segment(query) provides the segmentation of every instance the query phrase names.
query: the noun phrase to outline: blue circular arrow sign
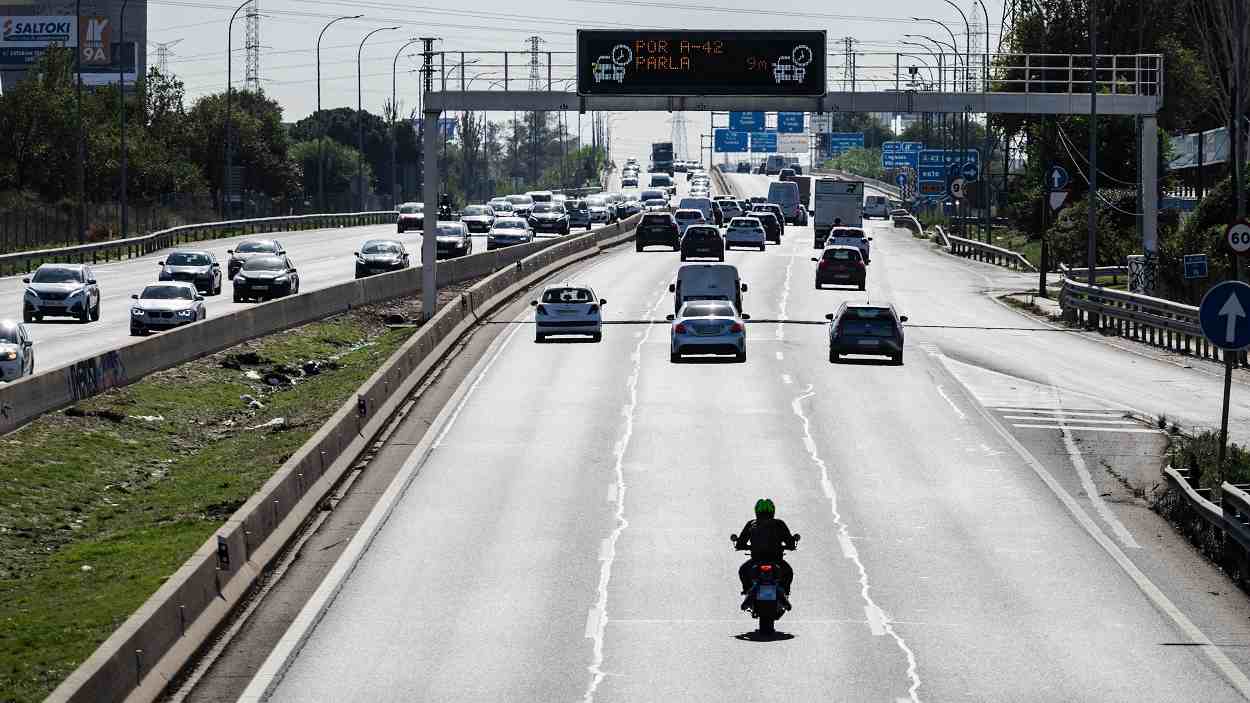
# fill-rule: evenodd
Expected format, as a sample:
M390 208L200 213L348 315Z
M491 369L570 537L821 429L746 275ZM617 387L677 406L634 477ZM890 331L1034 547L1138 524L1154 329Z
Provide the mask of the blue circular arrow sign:
M961 169L961 177L967 181L974 181L978 180L979 174L979 166L975 163L969 162L964 164Z
M1250 347L1250 285L1237 281L1226 281L1211 288L1203 298L1199 311L1200 324L1204 335L1212 344L1224 350L1235 351Z
M1053 165L1047 170L1046 179L1046 187L1050 190L1060 190L1065 189L1069 182L1069 173L1061 166L1057 165Z

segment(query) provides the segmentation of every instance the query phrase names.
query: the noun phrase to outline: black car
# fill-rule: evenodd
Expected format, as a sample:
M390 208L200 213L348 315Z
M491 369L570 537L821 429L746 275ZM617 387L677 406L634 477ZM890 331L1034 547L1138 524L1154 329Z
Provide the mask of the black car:
M714 200L713 199L711 207L713 219L714 223L719 227L724 225L727 219L723 210L721 202Z
M295 266L285 254L264 254L249 259L233 279L233 300L237 303L246 300L265 300L299 292L299 276Z
M815 288L820 289L826 285L854 285L861 291L866 289L866 266L857 247L840 245L826 248L820 257L813 257L812 261L818 263L815 275Z
M226 250L230 257L227 263L227 276L233 280L249 259L259 256L285 256L285 251L279 241L272 240L246 240L238 244L235 249Z
M406 268L410 265L410 257L403 244L395 240L379 239L366 241L362 246L360 251L356 252L355 275L357 279L376 274L399 270Z
M533 207L528 218L528 222L535 233L548 232L559 234L568 234L570 230L570 221L563 204L551 202L536 202Z
M446 222L441 222L437 225L436 236L436 258L451 258L463 256L470 254L472 250L471 236L466 223Z
M675 218L671 213L663 212L652 212L643 215L636 229L636 251L642 251L646 246L655 245L665 245L676 251L680 250L680 228Z
M158 276L158 281L185 281L193 284L197 291L210 295L219 295L222 289L223 275L220 265L212 253L205 251L173 251L160 264L161 270Z
M765 230L767 242L781 243L782 231L782 227L776 215L769 211L765 210L753 210L748 216L757 218Z
M858 303L854 304L844 302L836 313L826 314L826 319L830 320L829 333L829 359L831 363L838 362L843 354L889 356L895 364L903 364L904 336L902 324L908 320L907 316L899 316L892 305Z
M736 166L736 173L751 173L751 165L749 161L739 161Z
M584 200L576 200L574 201L566 201L565 206L569 221L569 227L583 227L588 230L591 228L591 220L589 210Z
M782 234L784 234L786 221L785 216L780 206L774 203L765 202L753 205L752 212L768 212L773 214L777 219L780 224Z
M701 257L715 258L719 261L725 261L725 240L719 228L711 225L690 225L680 239L680 257L683 262L690 258Z

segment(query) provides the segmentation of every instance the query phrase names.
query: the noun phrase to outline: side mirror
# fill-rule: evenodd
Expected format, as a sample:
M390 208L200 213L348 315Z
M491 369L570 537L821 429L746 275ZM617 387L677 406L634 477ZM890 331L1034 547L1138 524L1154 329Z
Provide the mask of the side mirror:
M23 277L22 280L23 283L29 284L31 281L30 277Z
M607 302L606 299L600 299L599 301L599 305L602 306L606 306Z
M868 241L872 241L873 239L873 237L868 237L866 238Z
M203 295L198 295L198 293L195 297L196 302L197 301L201 301L205 300L205 299Z
M214 268L220 268L220 264L219 263L214 261L211 265Z
M284 255L288 252L285 251L285 249L280 249L277 253L280 255Z
M731 542L735 542L735 544L738 540L738 535L736 534L731 534L730 539Z
M747 320L751 319L751 315L750 315L746 313L741 313L740 315L741 319L746 320Z
M674 292L675 294L676 288L675 284L670 284L668 288L669 292Z
M361 256L360 252L353 252L353 255L357 257L359 257Z
M900 322L907 322L909 318L905 315L901 316L900 317Z
M132 294L130 297L133 299L139 299L139 295L137 294Z
M834 318L834 314L832 313L828 313L823 317L828 320L832 321Z
M810 260L813 262L817 262L819 258L813 257Z
M233 249L229 249L225 251L228 254L234 254L234 250Z
M161 260L158 262L158 266L162 266L162 268L165 264L165 260Z
M531 300L531 306L535 306L535 308L538 304L537 300Z
M796 533L792 535L792 541L796 543L801 539L801 535L797 533Z
M741 292L747 292L748 288L747 284L743 283L740 285Z
M23 347L28 349L32 347L33 347L33 341L32 341L28 339L23 342Z
M666 321L674 321L675 319L675 315L673 314L667 314L665 317Z
M91 278L86 282L90 285L95 285L97 284L97 280L95 278Z

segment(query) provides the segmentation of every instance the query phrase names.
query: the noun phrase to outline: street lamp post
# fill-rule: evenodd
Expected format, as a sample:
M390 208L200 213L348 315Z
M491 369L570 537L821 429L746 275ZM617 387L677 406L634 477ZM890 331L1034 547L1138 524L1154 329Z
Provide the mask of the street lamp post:
M989 113L985 112L985 119L983 165L981 177L982 177L984 209L983 213L986 243L992 243L992 217L991 210L992 204L990 188L989 167L991 160L992 144L989 117ZM982 9L985 21L985 48L983 66L984 75L982 83L982 92L989 93L990 63L990 54L989 50L990 36L988 13L983 0L976 0ZM1004 189L1006 181L1006 174L1004 170Z
M85 240L85 142L83 130L82 107L82 84L81 57L82 47L78 46L76 41L75 60L76 86L75 98L77 129L77 188L78 192L77 217L78 243L82 244ZM77 26L81 18L81 0L76 0L75 7L75 30L81 39L81 28Z
M231 195L230 180L233 153L231 136L232 130L232 49L233 23L239 12L253 0L245 0L232 13L228 26L227 75L226 107L225 116L225 151L224 170L222 186L222 220L228 219L229 209L229 202Z
M120 11L119 25L118 56L119 72L118 79L120 134L120 186L119 190L121 233L123 239L127 237L128 229L127 177L128 157L126 139L125 75L125 12L129 0L123 0Z
M965 13L951 0L943 0L949 5L955 9L960 15L964 22L965 26L966 51L965 52L965 93L968 90L971 77L970 60L970 38L971 30Z
M408 46L421 41L419 38L412 38L400 47L393 59L392 69L391 136L391 161L390 165L392 185L392 204L397 206L400 199L400 190L398 186L397 161L397 145L396 122L398 108L397 103L397 91L396 86L397 60Z
M323 26L318 36L316 44L316 85L318 141L318 208L323 212L327 211L324 188L324 150L325 128L321 105L320 47L322 38L331 25L344 20L362 18L362 14L351 16L344 16L333 19Z
M367 33L358 45L357 64L357 79L358 104L356 118L358 131L357 178L357 203L359 212L364 212L364 191L365 187L363 175L363 153L364 149L363 134L362 80L361 63L361 57L364 44L370 37L379 32L399 29L399 25L374 29Z

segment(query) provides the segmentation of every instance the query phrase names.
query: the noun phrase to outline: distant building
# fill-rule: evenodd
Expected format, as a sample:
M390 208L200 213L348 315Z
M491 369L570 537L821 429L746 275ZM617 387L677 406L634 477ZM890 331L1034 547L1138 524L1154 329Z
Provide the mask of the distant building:
M120 71L124 71L124 79L129 86L146 72L147 0L128 0L123 38L121 23L122 0L81 0L81 18L74 18L75 3L71 0L0 0L0 84L6 92L24 78L29 67L52 45L70 46L80 51L84 85L116 84Z

